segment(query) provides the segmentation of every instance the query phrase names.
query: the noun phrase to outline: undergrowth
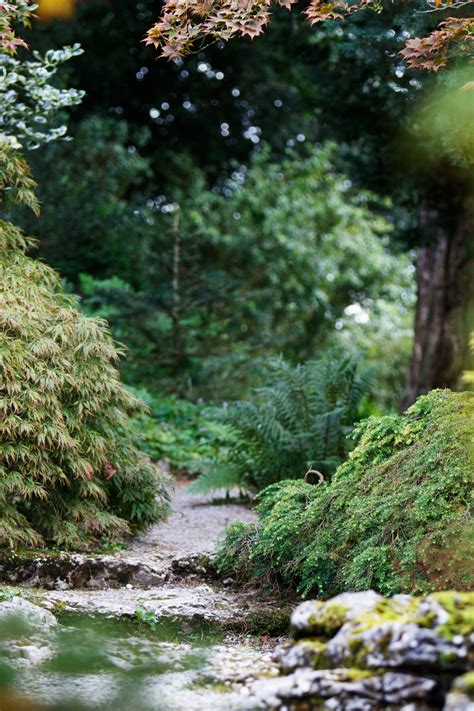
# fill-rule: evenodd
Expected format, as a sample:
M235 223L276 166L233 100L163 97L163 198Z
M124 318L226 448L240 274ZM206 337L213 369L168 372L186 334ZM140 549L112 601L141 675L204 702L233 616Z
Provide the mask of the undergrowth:
M142 449L154 460L167 459L174 473L197 473L201 471L204 462L214 457L231 435L230 428L224 423L218 421L214 415L214 409L200 402L196 403L171 396L157 397L144 390L133 389L132 391L146 403L148 410L137 414L133 421L133 428Z
M422 397L402 416L371 417L357 426L353 435L357 445L347 461L339 467L331 482L316 486L299 481L285 481L267 488L259 495L258 524L237 523L228 528L220 548L218 563L221 572L263 584L296 587L300 593L328 596L347 590L375 589L387 595L403 592L422 593L442 589L472 589L474 582L473 566L465 563L472 560L472 509L474 414L474 394L439 390Z
M204 491L209 489L238 487L255 491L283 479L303 477L311 466L326 478L330 477L336 468L346 456L350 446L347 436L359 416L361 405L370 388L371 373L360 369L355 358L328 358L293 366L280 358L267 361L267 386L254 391L253 397L247 400L233 403L216 415L229 427L227 439L214 460L208 462L205 470L193 486L194 491Z

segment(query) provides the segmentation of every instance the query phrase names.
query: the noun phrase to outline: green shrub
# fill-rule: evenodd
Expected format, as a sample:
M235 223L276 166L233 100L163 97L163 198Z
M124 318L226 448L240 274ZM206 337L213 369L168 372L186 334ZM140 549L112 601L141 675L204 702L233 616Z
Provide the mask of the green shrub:
M158 398L143 390L133 390L148 407L147 412L139 412L133 421L133 427L142 449L154 460L167 459L175 472L198 473L201 469L204 462L215 456L223 444L230 437L230 429L226 424L213 420L213 408L201 403L196 403L170 396Z
M13 224L0 219L0 545L41 545L49 542L64 547L83 547L104 538L111 540L158 519L168 508L164 482L148 459L135 448L128 416L141 405L121 384L115 365L119 356L104 321L87 318L77 310L77 301L64 293L57 274L41 262L30 259L25 253L32 244ZM18 148L23 144L31 147L58 139L65 134L65 126L55 127L51 122L60 109L78 103L83 93L76 90L59 90L49 83L61 63L81 52L78 46L47 52L43 59L35 52L33 61L12 59L17 43L11 39L10 24L26 23L35 6L23 3L2 8L7 33L0 37L0 63L4 69L1 88L3 131L0 136L0 204L8 210L23 205L39 215L39 204L34 192L36 185ZM69 224L63 221L61 238L67 241Z
M329 359L310 362L295 367L280 359L268 360L268 386L254 391L254 399L231 404L221 417L232 429L232 434L217 460L209 464L206 471L197 481L193 488L197 490L237 486L255 491L279 480L304 476L309 467L314 467L326 477L330 476L349 451L347 435L357 417L362 400L369 388L370 373L358 373L356 358Z
M62 546L81 547L103 537L120 537L131 529L145 526L160 517L166 509L166 497L163 480L158 480L155 468L134 446L128 416L142 405L121 384L115 366L118 354L104 321L84 317L76 308L75 300L65 295L55 272L45 265L26 256L25 252L31 243L11 223L0 222L0 543L12 546L20 544L40 545L47 541Z
M438 390L420 398L405 414L368 419L357 426L354 435L357 445L347 461L339 467L331 482L315 487L300 481L287 481L269 487L260 494L258 526L238 524L228 529L221 547L219 564L222 571L261 582L279 581L286 586L296 586L303 595L311 593L326 596L346 590L376 589L385 594L420 592L450 588L472 589L474 582L472 564L472 522L470 505L473 479L474 394Z

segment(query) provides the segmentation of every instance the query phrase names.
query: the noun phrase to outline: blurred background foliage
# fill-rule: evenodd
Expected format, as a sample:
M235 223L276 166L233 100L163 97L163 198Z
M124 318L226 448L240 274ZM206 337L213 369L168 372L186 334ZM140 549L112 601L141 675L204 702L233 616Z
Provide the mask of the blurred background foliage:
M194 431L199 399L219 405L224 400L241 399L265 381L266 359L280 354L292 365L336 352L348 357L362 354L366 368L374 367L373 386L364 407L377 414L397 410L403 391L412 348L415 304L415 250L435 247L440 225L450 234L462 217L466 167L452 162L442 176L423 156L438 140L413 121L415 105L438 84L435 76L405 69L399 53L408 35L429 30L439 19L417 12L418 3L392 2L379 13L371 12L311 29L300 14L277 11L268 33L255 44L247 40L211 46L184 61L158 62L154 51L140 42L159 12L153 1L93 0L71 4L54 20L45 1L27 39L35 49L79 43L85 51L63 72L63 84L85 90L84 102L71 112L71 141L52 144L30 154L43 211L38 221L21 215L22 225L39 238L38 256L60 271L68 289L81 295L85 312L107 318L116 339L127 346L129 354L121 373L128 384L148 390L157 429L158 451L166 451L164 421L179 440L184 426L179 411L188 412L189 435ZM182 454L182 462L193 458L194 446ZM412 398L425 387L425 383L415 383Z

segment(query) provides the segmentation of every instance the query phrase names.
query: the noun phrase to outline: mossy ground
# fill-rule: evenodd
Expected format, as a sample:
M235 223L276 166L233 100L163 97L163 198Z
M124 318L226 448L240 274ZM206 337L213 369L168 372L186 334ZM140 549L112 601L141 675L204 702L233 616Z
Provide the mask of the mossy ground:
M374 589L386 595L404 592L422 594L445 589L474 589L472 518L471 500L474 465L474 393L455 393L440 389L422 397L402 416L373 417L362 423L355 430L357 445L347 461L339 467L332 481L316 487L300 481L288 481L267 488L260 496L258 524L238 524L229 529L221 547L218 564L224 573L265 585L295 587L304 595L330 596L348 590Z

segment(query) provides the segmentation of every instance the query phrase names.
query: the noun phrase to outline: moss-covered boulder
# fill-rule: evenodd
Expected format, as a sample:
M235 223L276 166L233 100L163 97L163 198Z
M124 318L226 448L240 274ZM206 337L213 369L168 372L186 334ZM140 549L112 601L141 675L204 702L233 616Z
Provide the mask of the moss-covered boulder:
M374 589L384 594L407 592L425 593L446 588L470 589L474 586L472 506L474 437L474 394L439 390L422 397L403 415L370 418L356 427L354 434L356 445L349 458L337 471L331 482L316 486L290 480L267 488L260 496L259 524L231 526L221 549L219 565L222 572L261 582L278 580L306 594L311 592L326 596L349 590Z
M279 679L257 681L251 688L251 693L258 699L259 707L293 709L331 709L335 711L351 708L378 711L382 709L418 708L426 710L463 708L454 705L456 700L468 701L471 692L474 643L474 593L445 592L419 598L406 595L384 598L370 590L357 593L346 593L326 602L310 601L298 606L292 616L292 643L280 649L277 655L282 675Z
M40 262L25 255L30 243L12 224L0 221L0 545L14 546L21 544L38 546L47 542L68 547L83 547L103 537L113 538L150 523L163 515L167 505L163 477L159 478L154 466L135 448L127 417L141 404L122 386L115 366L118 354L105 323L82 315L77 309L75 300L66 295L55 272Z

